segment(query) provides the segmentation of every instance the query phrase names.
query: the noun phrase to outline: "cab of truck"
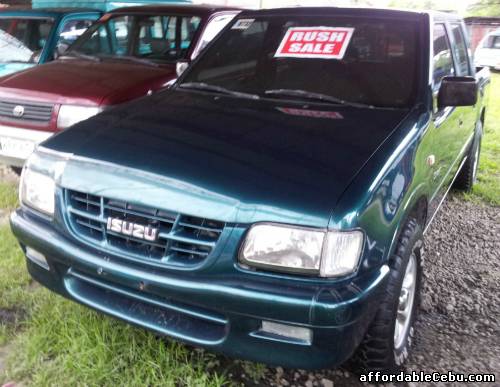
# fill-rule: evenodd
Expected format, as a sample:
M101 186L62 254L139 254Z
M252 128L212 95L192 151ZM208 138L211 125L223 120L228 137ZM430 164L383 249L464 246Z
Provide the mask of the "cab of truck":
M55 133L111 107L155 92L168 86L177 76L179 71L199 54L208 42L239 13L239 9L227 7L176 5L151 6L122 8L107 13L89 29L53 62L0 79L0 162L15 167L21 167L36 145Z
M8 8L0 10L0 77L4 76L48 62L57 57L66 47L72 43L95 21L101 16L102 12L96 9L74 8L49 8L15 9Z

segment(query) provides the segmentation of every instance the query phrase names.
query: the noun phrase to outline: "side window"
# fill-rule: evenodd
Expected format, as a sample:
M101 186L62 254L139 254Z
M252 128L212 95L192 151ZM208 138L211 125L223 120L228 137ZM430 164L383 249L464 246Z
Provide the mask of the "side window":
M97 53L112 54L112 51L108 34L106 27L102 24L98 29L94 31L90 37L88 37L86 41L78 47L78 51L81 51L82 53L91 55Z
M455 42L455 46L456 56L458 60L457 67L457 71L460 76L470 75L469 63L468 56L468 50L463 33L462 26L459 24L451 24L452 32Z
M58 54L62 54L70 45L92 25L93 21L94 20L81 19L77 20L70 20L65 23L62 28L58 40L56 49Z
M445 26L444 24L434 24L434 38L433 77L434 83L433 90L438 91L443 77L450 75L454 75L455 71L454 68L452 55L450 45Z
M193 59L207 46L209 42L215 38L218 34L236 15L234 14L229 14L225 15L221 15L216 17L212 19L206 27L200 39L200 41L196 50L193 54Z
M490 46L494 49L500 49L500 36L494 36L493 43L492 41L492 46Z
M495 36L491 35L484 39L483 45L482 43L482 48L492 48Z
M91 26L93 22L92 20L81 19L79 20L71 20L66 22L63 27L60 33L59 37L59 41L69 45L72 43L80 36Z

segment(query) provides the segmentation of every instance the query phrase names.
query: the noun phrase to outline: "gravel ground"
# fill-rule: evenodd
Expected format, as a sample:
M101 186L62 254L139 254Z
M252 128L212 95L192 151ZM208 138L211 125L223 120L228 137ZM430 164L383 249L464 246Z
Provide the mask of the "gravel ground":
M426 250L423 291L419 318L417 322L417 335L413 353L407 366L407 371L446 372L450 370L462 373L495 373L497 382L489 386L500 387L500 208L464 201L456 196L450 196L435 219L425 238ZM265 377L257 382L253 381L251 367L237 366L233 377L248 386L258 385L324 387L342 386L351 387L364 386L355 375L344 369L319 371L312 373L301 370L271 368L265 369ZM0 166L0 180L17 181L17 176ZM0 347L0 369L3 355Z

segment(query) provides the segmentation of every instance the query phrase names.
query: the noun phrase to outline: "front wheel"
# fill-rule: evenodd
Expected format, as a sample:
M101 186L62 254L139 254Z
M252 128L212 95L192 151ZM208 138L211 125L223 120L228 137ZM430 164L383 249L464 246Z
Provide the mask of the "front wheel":
M461 169L455 181L454 186L456 188L463 191L468 192L472 191L472 189L477 180L477 175L480 157L482 136L482 132L483 128L481 122L478 122L476 130L476 134L471 147L467 155L467 159Z
M423 236L421 228L415 219L410 219L402 231L396 250L390 261L390 271L387 289L376 316L364 338L353 359L353 363L356 372L365 373L370 371L395 372L399 370L408 357L414 334L414 328L419 300L421 278L422 272Z

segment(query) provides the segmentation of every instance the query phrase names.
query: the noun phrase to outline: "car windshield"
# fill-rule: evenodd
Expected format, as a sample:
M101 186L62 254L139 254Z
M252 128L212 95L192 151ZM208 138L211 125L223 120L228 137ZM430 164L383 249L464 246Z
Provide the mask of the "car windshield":
M201 23L201 18L196 16L160 15L121 15L110 17L93 26L69 48L68 54L79 55L83 57L126 59L133 60L173 62L186 57L194 37Z
M6 63L10 62L15 63L34 63L38 62L41 53L54 24L53 20L49 19L3 18L0 18L0 63Z
M354 106L409 107L414 99L417 71L417 23L388 19L355 17L286 17L270 16L254 18L245 18L241 16L225 32L191 68L181 81L180 88L204 90L208 92L222 92L264 98L284 99L324 103L347 104Z

